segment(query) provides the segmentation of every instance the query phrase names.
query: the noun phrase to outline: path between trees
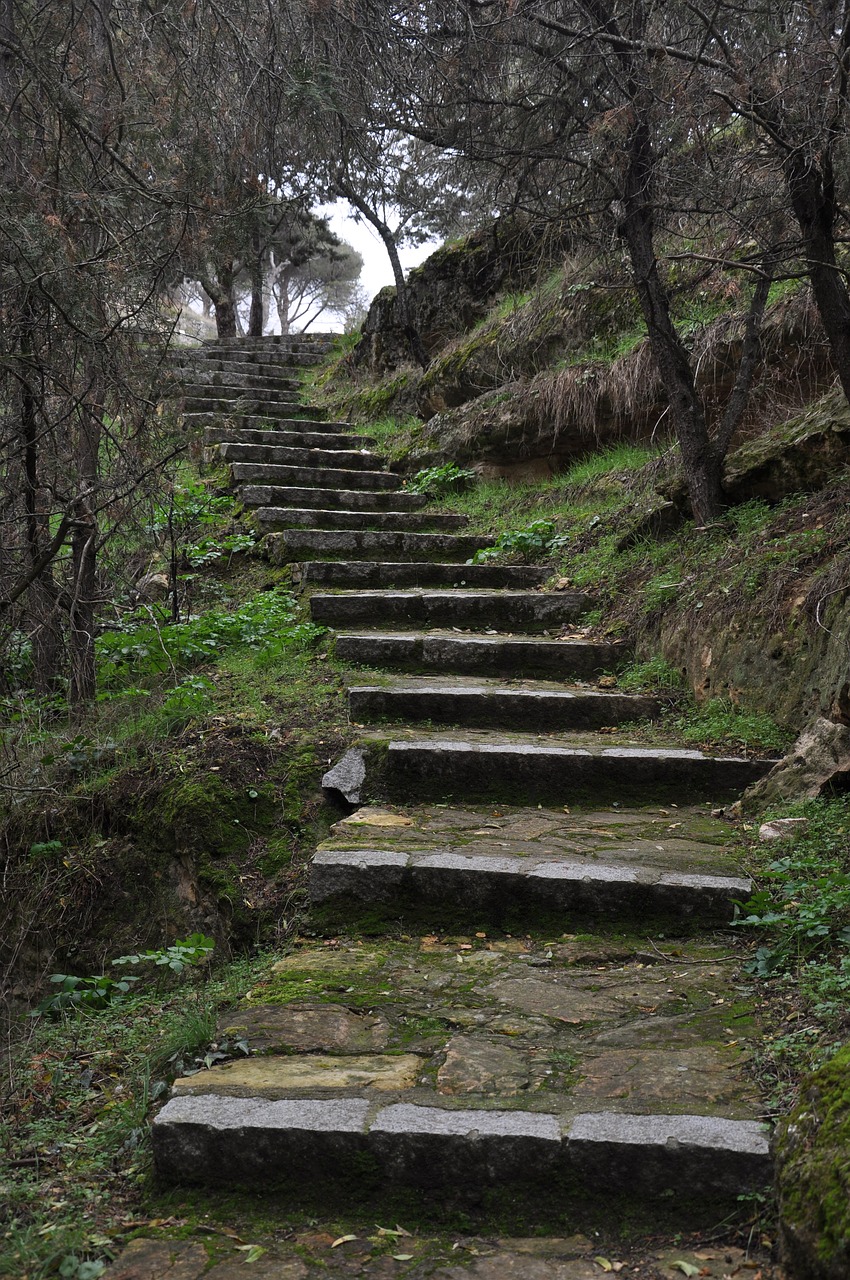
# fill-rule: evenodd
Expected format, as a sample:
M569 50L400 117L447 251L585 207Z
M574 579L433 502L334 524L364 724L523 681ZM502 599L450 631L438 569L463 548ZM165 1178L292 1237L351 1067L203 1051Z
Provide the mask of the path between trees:
M590 602L577 593L540 591L546 569L467 563L486 540L463 533L463 517L428 513L346 423L330 423L297 403L297 367L320 358L324 338L234 341L207 345L185 367L187 413L202 415L208 445L230 465L237 491L269 538L269 551L309 590L312 619L334 629L337 656L352 666L348 703L359 741L322 781L340 816L311 862L310 889L315 937L302 939L221 1021L220 1040L246 1040L252 1053L177 1082L152 1127L156 1173L167 1185L208 1188L221 1213L222 1188L246 1186L351 1230L271 1232L250 1267L244 1241L213 1266L201 1241L136 1240L106 1274L113 1280L148 1277L310 1277L328 1270L370 1275L587 1280L611 1269L649 1276L734 1275L748 1260L723 1232L763 1195L771 1180L770 1145L749 1063L759 1030L729 923L733 901L747 895L731 829L711 813L766 770L767 763L634 743L620 726L654 713L653 699L599 687L599 677L624 659L623 649L578 635L575 625ZM631 1250L616 1240L666 1232L675 1240Z

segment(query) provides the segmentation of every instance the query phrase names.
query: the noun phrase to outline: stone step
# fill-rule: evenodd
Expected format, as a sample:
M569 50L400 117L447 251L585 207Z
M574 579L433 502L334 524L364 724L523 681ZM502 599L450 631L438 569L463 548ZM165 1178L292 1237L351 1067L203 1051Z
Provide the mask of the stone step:
M549 571L527 566L445 564L426 562L334 561L303 561L298 568L299 579L305 587L319 586L380 588L385 587L443 587L447 586L529 588L543 583ZM269 542L280 535L269 535ZM274 547L269 549L273 557Z
M252 394L232 399L224 399L214 395L189 397L184 400L184 416L208 415L264 418L270 420L322 420L325 416L323 410L313 407L305 406L294 400L282 401L269 401L256 398Z
M206 383L208 377L217 378L227 375L240 385L255 385L283 386L290 385L296 392L303 386L298 370L286 365L273 364L268 366L260 365L255 361L242 360L235 356L231 358L200 358L173 364L171 368L174 375L180 377L198 378Z
M353 449L360 450L375 442L368 438L344 430L345 424L322 422L304 421L301 430L292 430L273 428L249 429L228 425L209 427L204 431L204 443L209 446L226 443L285 446L299 448Z
M216 349L253 351L286 352L306 350L325 351L330 350L340 335L330 331L318 332L303 334L275 334L258 337L243 335L237 335L230 337L217 337L203 343L199 349L208 352Z
M426 505L427 499L423 496L402 491L386 492L355 490L338 490L314 487L300 487L243 483L240 489L240 499L246 507L256 507L291 506L326 510L335 509L366 511L414 511Z
M364 449L348 450L335 448L332 443L319 448L309 448L279 444L224 442L219 447L220 456L227 462L237 462L350 470L379 471L383 460L379 455Z
M420 722L478 728L514 728L520 724L526 732L593 730L638 720L656 718L661 710L658 700L652 697L605 692L588 688L565 688L554 683L532 682L506 684L498 680L474 680L457 676L451 680L433 677L370 685L352 684L348 691L350 717L356 723L396 722Z
M717 804L733 799L770 769L776 761L712 756L700 751L669 747L609 746L589 735L578 744L562 734L557 743L534 741L531 735L511 735L510 741L498 735L464 730L463 737L413 738L408 741L392 740L370 748L375 783L367 785L369 798L403 802L413 798L448 800L458 796L469 802L552 804L655 802L676 803L685 796L689 802L704 801Z
M264 463L236 463L230 464L234 483L251 485L264 484L279 486L375 490L391 491L399 488L399 478L391 472L298 466Z
M291 379L283 381L279 385L257 384L253 383L246 385L235 384L232 380L225 382L216 377L196 381L191 375L183 384L183 395L188 400L207 400L211 398L222 401L229 402L248 398L264 404L283 402L289 404L300 404L299 395L300 388L298 383Z
M235 413L226 415L215 413L189 413L182 413L183 421L193 428L201 428L204 432L224 426L235 430L262 431L270 430L303 431L324 431L325 427L333 433L340 429L350 429L351 424L344 422L328 422L321 418L296 417L290 418L279 418L273 415ZM222 422L223 417L227 420Z
M279 371L313 366L326 360L326 353L320 349L302 350L282 350L278 353L262 349L253 350L249 348L227 348L220 346L209 348L209 355L214 359L233 357L241 362L251 363L259 367L274 369Z
M570 592L455 590L445 591L369 591L326 594L314 592L309 603L313 620L334 627L362 624L371 626L452 627L532 632L558 628L574 622L595 603L593 599L581 593Z
M741 874L735 854L736 833L727 825L692 807L583 810L453 807L442 804L388 809L367 805L335 824L311 861L310 897L324 924L344 921L349 929L356 918L355 908L386 911L388 921L406 918L456 919L462 930L469 919L522 934L530 923L537 931L553 920L563 933L565 919L577 923L585 935L590 920L653 923L661 930L665 916L676 925L687 919L706 929L730 924L736 902L749 897L753 882Z
M392 532L333 531L316 529L290 529L277 535L276 559L280 562L317 558L379 560L390 557L396 562L444 562L451 559L465 559L473 556L475 552L491 544L489 539L474 535L464 535Z
M572 1231L640 1215L645 1230L674 1218L677 1230L718 1223L742 1195L761 1192L770 1180L769 1145L746 1064L758 1041L749 1003L736 987L735 970L716 941L635 946L562 939L556 934L549 944L427 937L421 942L384 938L372 948L338 937L335 946L297 948L257 979L248 1000L221 1018L217 1040L245 1039L252 1054L174 1082L172 1096L153 1121L152 1140L156 1173L165 1181L273 1187L288 1205L300 1205L305 1195L335 1207L345 1186L371 1205L415 1192L417 1213L444 1213L447 1203L474 1218L521 1217L531 1227L569 1223Z
M301 392L301 381L286 374L263 375L250 365L229 367L215 367L222 363L209 361L209 367L200 364L175 366L174 375L180 379L187 396L197 391L202 394L215 390L227 400L250 393L260 398L269 393L287 393L287 399L299 399Z
M468 518L457 514L352 511L335 509L326 510L306 508L259 507L254 512L255 525L263 532L272 532L299 527L314 529L402 530L407 531L440 530L450 530L464 527Z
M532 636L461 634L452 631L396 632L365 631L357 633L340 633L335 639L335 651L340 660L355 665L418 672L438 672L501 676L511 678L537 677L567 679L585 678L613 670L622 660L627 651L622 644L579 639L555 640Z

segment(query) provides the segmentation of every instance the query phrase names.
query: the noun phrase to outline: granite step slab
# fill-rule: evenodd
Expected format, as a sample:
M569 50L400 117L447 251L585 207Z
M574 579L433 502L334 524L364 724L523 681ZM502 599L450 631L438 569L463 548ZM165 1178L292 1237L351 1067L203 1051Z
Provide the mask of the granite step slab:
M315 529L290 529L276 535L276 556L279 562L321 558L334 559L391 560L395 562L407 562L464 560L489 544L488 539L475 535L458 535L433 533L334 531Z
M482 631L487 628L511 632L537 632L557 629L574 622L595 603L593 598L578 592L513 591L508 589L497 591L455 589L446 591L433 590L340 592L331 594L313 593L310 602L312 620L331 626L455 627Z
M564 1212L613 1194L651 1212L655 1200L687 1186L690 1200L703 1201L706 1224L716 1222L720 1205L734 1206L738 1197L762 1190L770 1180L769 1146L763 1127L757 1122L691 1115L637 1115L585 1112L564 1123L557 1115L519 1110L456 1109L401 1102L374 1107L367 1098L299 1098L229 1097L207 1092L175 1096L158 1114L151 1129L156 1174L167 1182L255 1186L292 1180L293 1169L304 1182L329 1181L329 1199L340 1179L356 1177L358 1168L371 1166L374 1178L388 1189L401 1185L429 1194L480 1195L510 1186L512 1204L533 1205L545 1190L559 1185Z
M267 367L259 366L255 361L234 359L212 358L204 359L198 358L173 364L170 371L176 376L195 376L205 379L207 374L215 378L220 378L224 375L230 375L241 382L244 378L249 386L256 382L274 386L290 385L296 393L303 384L298 372L290 366L271 365Z
M457 514L390 512L374 512L359 510L271 507L260 507L254 510L253 517L257 528L263 532L278 532L285 529L301 527L322 530L345 529L400 531L445 531L463 528L468 522L465 516Z
M392 740L370 746L364 795L370 799L404 802L414 798L450 800L460 796L467 802L487 801L530 804L627 803L702 801L717 805L734 799L772 767L775 760L712 756L697 750L665 747L603 746L604 739L575 747L562 737L561 744L506 741L493 734L480 733L477 741L446 737L405 741Z
M205 432L223 427L231 427L236 430L255 430L324 432L326 426L331 432L335 432L340 428L350 428L351 423L335 422L327 422L321 417L303 417L279 418L262 414L244 414L240 412L225 415L207 412L187 415L184 411L182 416L185 423L193 428L199 428Z
M292 378L276 385L251 383L247 385L235 382L228 375L213 375L209 378L201 379L195 371L183 382L183 393L186 401L202 400L207 401L211 399L228 403L245 399L265 404L270 403L300 404L298 384Z
M318 510L328 510L335 509L360 511L401 512L416 511L426 505L427 500L424 496L403 491L375 491L244 483L240 484L240 499L247 508L276 507L310 508Z
M246 396L226 399L213 394L200 396L186 397L183 405L184 416L192 417L198 415L214 414L218 416L253 417L261 417L270 420L315 420L325 418L324 410L310 406L306 406L295 400L275 401L258 398L252 394Z
M190 383L197 377L199 386L205 387L223 385L238 388L240 392L247 386L280 390L289 388L297 398L302 385L301 379L288 372L272 373L267 376L252 363L217 359L195 359L172 364L170 372Z
M268 463L237 463L231 463L231 471L235 484L310 487L325 489L398 490L400 478L391 472L359 470L346 468L292 466Z
M496 680L482 681L459 678L449 681L441 677L370 685L352 684L348 690L349 712L354 723L418 722L479 728L513 728L520 724L528 732L592 730L659 716L660 704L654 697L578 688L566 688L553 683L527 682L520 686Z
M317 422L305 420L300 429L274 428L251 429L224 424L207 428L204 433L204 444L210 446L228 443L239 444L280 445L304 448L323 448L358 449L369 448L374 442L370 438L347 431L345 423Z
M472 565L430 562L386 562L366 560L339 561L315 560L293 564L293 574L306 589L314 586L379 588L386 587L446 587L529 588L542 584L549 571L529 566ZM270 558L274 559L275 550L273 545L269 549ZM268 542L273 543L279 535L269 535Z
M705 928L729 925L736 902L748 898L753 882L740 871L737 833L734 829L693 806L587 809L450 806L440 805L362 806L335 824L314 855L310 869L310 898L325 924L349 928L359 912L383 911L389 919L470 919L514 933L552 921L559 934L568 923L586 934L588 922L617 920L620 924L655 922L659 929L692 921Z
M461 634L452 631L398 632L365 631L356 633L342 632L335 638L335 652L340 659L353 665L414 672L434 672L502 676L510 678L544 677L566 679L585 678L611 671L623 661L628 651L623 644L581 639L554 640L536 636Z
M228 442L219 445L219 452L222 460L232 463L265 464L348 470L379 471L383 460L380 456L362 447L350 450L335 447L335 442L328 442L322 447L293 446L283 443Z

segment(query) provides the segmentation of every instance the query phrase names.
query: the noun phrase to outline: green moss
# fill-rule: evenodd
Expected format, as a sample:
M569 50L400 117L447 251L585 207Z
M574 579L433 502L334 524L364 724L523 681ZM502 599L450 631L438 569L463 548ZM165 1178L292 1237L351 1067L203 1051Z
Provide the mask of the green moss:
M850 1272L850 1047L845 1048L805 1082L799 1103L779 1132L776 1147L781 1222L791 1255L799 1265L801 1274L838 1278Z

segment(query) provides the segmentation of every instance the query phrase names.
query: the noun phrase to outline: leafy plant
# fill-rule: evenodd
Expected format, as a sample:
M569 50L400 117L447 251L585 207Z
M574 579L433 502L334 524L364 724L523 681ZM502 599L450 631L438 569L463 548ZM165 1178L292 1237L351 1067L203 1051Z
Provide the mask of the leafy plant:
M481 564L505 556L512 556L527 560L539 558L548 553L564 546L568 540L565 536L556 534L556 526L552 520L539 519L533 521L523 528L504 531L498 537L494 545L476 552L468 564Z
M749 968L760 977L789 970L800 963L850 947L850 850L847 835L850 825L850 796L827 801L813 801L798 808L808 820L808 829L795 838L790 851L771 861L760 875L765 883L746 901L738 904L734 925L768 934L765 944L759 947ZM850 967L842 955L837 968L831 965L835 978L830 985L825 971L812 972L812 980L823 993L824 1002L833 1001L850 989Z
M178 975L188 967L199 965L208 959L215 946L214 939L201 933L195 933L183 940L179 940L164 949L150 950L117 958L111 961L114 966L143 964L148 963L158 967L166 966Z
M33 1011L33 1016L48 1013L66 1012L87 1010L92 1011L103 1009L124 998L139 979L135 977L115 979L103 975L97 976L79 977L57 973L50 976L50 982L60 988L51 995L42 1000Z
M459 466L452 462L420 470L411 478L405 482L405 488L411 493L424 494L433 499L439 499L449 494L463 491L475 477L475 473L471 470Z

